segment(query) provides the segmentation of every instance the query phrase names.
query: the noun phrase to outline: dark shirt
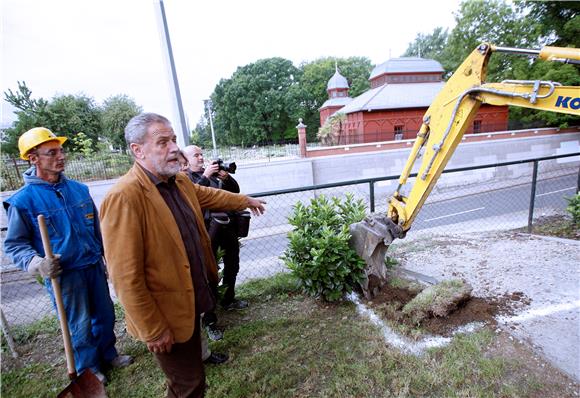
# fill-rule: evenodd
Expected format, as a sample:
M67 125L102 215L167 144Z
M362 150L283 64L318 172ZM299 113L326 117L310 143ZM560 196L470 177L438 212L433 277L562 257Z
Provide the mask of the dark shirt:
M205 265L201 256L202 250L201 240L197 223L196 218L192 210L182 196L175 182L175 176L169 178L168 182L164 182L156 177L150 172L143 168L145 172L156 186L159 192L173 215L180 232L186 251L190 265L191 274L194 287L195 297L196 314L204 313L214 309L216 301L209 287Z

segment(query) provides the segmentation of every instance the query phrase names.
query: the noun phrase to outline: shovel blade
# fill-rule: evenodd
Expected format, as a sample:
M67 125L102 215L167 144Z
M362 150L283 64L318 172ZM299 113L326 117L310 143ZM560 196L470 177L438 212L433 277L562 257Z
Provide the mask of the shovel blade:
M104 386L96 376L91 371L87 369L79 376L70 382L70 384L62 391L58 394L57 398L107 398L107 395Z

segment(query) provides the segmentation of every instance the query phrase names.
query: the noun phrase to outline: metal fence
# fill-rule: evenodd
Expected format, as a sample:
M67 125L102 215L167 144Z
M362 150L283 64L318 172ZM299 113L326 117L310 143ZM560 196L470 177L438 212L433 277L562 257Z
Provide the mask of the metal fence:
M67 157L66 173L69 178L85 182L113 179L124 175L134 163L130 155L119 153L100 153L89 157L83 157L75 154ZM228 161L235 161L238 165L258 161L268 161L293 158L299 157L299 144L278 144L248 148L234 147L219 147L215 152L209 148L204 149L206 157L211 159L218 158ZM4 155L0 157L0 191L16 190L23 185L22 173L30 167L30 163L19 158Z
M533 232L535 224L545 217L557 215L566 215L567 198L577 194L580 183L580 153L535 159L446 170L424 205L406 239L444 234L517 229ZM367 179L253 194L267 201L267 211L262 217L252 217L249 236L241 240L239 284L251 279L267 277L287 270L280 257L287 245L287 234L291 229L287 219L297 202L308 204L311 199L319 195L343 197L346 193L352 193L358 199L362 199L370 211L386 212L388 196L396 189L398 176ZM1 307L9 326L24 325L53 314L52 306L43 287L26 273L13 268L4 255L1 279ZM409 185L413 184L413 178L409 178Z

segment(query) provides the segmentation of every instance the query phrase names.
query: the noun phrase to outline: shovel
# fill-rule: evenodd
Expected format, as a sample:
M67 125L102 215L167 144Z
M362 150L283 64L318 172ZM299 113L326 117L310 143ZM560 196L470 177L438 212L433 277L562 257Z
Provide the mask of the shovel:
M70 335L59 282L58 277L53 277L51 280L58 312L61 330L63 338L69 379L72 380L67 387L58 394L57 398L107 398L105 388L98 378L87 368L81 375L77 377ZM44 250L46 256L52 258L53 254L48 233L43 215L38 215L38 219Z

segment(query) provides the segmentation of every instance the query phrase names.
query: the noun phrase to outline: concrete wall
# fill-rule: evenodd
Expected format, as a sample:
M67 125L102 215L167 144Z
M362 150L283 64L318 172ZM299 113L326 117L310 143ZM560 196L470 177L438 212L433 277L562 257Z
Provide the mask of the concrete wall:
M409 148L377 152L331 156L247 165L241 165L235 175L244 193L255 193L366 178L382 177L400 174L410 152ZM447 168L467 167L487 163L496 163L549 156L567 153L580 152L580 132L536 137L515 138L481 142L465 142L459 145ZM466 183L466 179L472 182L479 180L483 181L495 176L497 172L485 170L462 174L459 181L453 175L443 176L440 182L441 186ZM514 178L529 173L529 165L514 165L499 171L507 178ZM570 162L571 158L560 162Z

